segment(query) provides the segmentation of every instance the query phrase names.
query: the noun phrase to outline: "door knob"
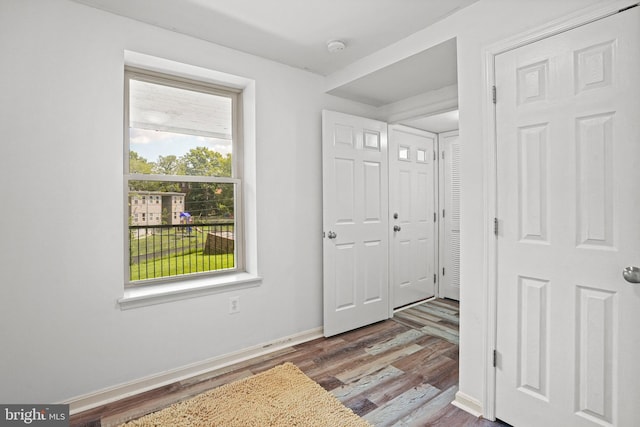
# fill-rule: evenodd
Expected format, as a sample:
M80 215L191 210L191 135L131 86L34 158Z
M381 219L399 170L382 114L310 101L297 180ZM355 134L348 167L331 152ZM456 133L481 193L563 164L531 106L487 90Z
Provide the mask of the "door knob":
M623 276L626 281L630 283L640 283L640 268L633 266L628 266L630 267L626 267L623 271Z
M396 224L393 228L394 232L398 232L401 231L401 227L397 225Z
M334 232L330 231L328 233L328 238L331 239L335 239L337 236L338 235Z

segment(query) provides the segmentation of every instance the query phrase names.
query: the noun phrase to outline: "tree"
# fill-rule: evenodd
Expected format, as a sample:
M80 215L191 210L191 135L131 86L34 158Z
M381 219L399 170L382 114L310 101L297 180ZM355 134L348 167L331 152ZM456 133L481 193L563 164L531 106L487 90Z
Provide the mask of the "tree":
M229 154L224 158L221 153L212 150L206 147L198 147L192 149L179 159L179 165L177 169L179 175L231 177L231 155Z
M141 156L136 152L130 149L129 164L129 173L135 173L148 174L152 173L152 171L154 164Z
M150 162L131 149L129 157L129 173L150 174L153 172L154 163ZM157 191L160 187L159 182L141 181L133 181L129 181L129 190L146 191Z
M233 214L233 184L201 183L191 183L185 199L186 208L194 218L226 217ZM198 147L191 150L179 159L177 170L179 175L231 177L231 155L224 156L220 153L205 147Z
M180 162L177 156L173 155L169 155L165 156L159 156L157 160L153 165L152 169L154 174L169 175L177 175L178 169Z

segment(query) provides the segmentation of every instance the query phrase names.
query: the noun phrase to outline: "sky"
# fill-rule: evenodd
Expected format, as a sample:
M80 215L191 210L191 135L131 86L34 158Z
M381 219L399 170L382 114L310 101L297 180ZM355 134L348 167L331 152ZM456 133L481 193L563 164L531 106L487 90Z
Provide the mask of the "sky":
M130 128L130 150L136 152L149 161L155 162L161 154L163 156L172 155L181 156L188 152L190 149L203 146L215 151L219 152L224 156L231 152L232 144L231 140L227 140L159 131Z

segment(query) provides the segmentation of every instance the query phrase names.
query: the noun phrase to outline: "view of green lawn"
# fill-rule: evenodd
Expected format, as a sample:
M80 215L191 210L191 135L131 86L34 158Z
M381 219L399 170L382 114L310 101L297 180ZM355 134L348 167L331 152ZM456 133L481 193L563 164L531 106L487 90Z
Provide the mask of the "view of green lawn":
M130 265L130 274L131 280L141 280L207 271L222 270L220 269L234 268L234 254L206 255L202 255L201 251L184 255L170 256L137 264Z
M136 238L135 231L131 230L130 243L130 256L135 257L142 255L157 253L162 251L171 250L188 250L193 248L197 245L202 246L204 241L203 232L203 228L197 225L193 225L188 227L179 227L156 229L157 231L153 234ZM226 231L233 232L233 225L216 226L216 231Z
M234 229L233 224L191 224L183 226L151 227L131 227L129 240L130 250L130 281L135 281L186 274L234 268L235 264L233 246L229 249L228 253L204 254L204 249L208 233L220 234L233 233Z

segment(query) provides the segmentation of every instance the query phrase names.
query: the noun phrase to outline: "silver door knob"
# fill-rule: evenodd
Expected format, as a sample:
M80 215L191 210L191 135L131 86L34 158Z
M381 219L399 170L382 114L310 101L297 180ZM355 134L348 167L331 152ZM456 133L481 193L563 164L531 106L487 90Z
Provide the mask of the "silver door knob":
M328 233L328 238L331 239L335 239L337 236L338 235L334 232L330 231Z
M640 283L640 268L633 266L628 266L630 267L626 267L623 271L623 276L626 281L630 283Z
M401 231L401 227L397 225L396 224L393 228L394 232L398 232Z

